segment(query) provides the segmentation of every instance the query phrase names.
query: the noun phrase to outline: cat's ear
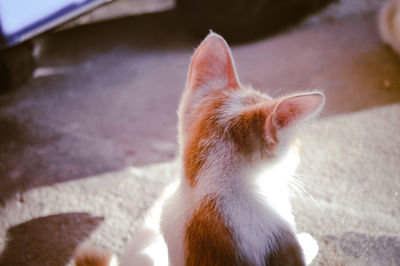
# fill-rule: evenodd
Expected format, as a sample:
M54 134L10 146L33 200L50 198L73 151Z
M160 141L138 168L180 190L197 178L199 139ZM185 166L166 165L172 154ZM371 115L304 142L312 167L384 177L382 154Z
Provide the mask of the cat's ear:
M187 89L196 89L202 86L211 85L221 86L225 88L235 88L239 87L239 83L230 49L225 40L219 35L211 32L202 42L196 50L192 58L187 79Z
M286 128L306 118L314 115L318 113L321 109L324 103L324 94L317 92L313 92L311 93L307 93L290 96L278 99L276 104L271 115L271 125L276 130Z

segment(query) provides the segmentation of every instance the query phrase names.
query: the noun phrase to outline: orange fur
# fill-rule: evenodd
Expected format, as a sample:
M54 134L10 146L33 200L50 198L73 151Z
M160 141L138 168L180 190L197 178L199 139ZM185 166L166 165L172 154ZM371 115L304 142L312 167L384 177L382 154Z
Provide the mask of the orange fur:
M262 156L271 154L274 150L274 143L268 142L266 137L266 133L264 129L264 125L268 119L269 113L271 109L267 106L263 106L257 107L246 112L236 118L233 122L230 127L230 132L233 142L234 142L238 152L246 155L250 155L257 148Z
M76 266L112 266L117 264L112 264L113 260L113 255L106 251L97 248L91 247L81 247L79 248L78 248L74 255L74 259L75 263Z
M217 198L210 196L202 201L199 207L186 225L185 238L185 266L198 266L221 265L247 265L239 257L239 252L235 246L231 231L225 223L218 209L217 203Z

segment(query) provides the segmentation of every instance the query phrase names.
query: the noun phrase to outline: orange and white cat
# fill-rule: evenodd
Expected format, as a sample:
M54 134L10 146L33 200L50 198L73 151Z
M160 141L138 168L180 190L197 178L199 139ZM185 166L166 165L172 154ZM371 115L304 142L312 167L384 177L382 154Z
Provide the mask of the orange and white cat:
M239 82L229 47L222 37L211 32L195 51L190 67L184 92L179 111L179 132L183 172L181 181L175 193L166 201L161 219L161 228L168 250L170 265L176 266L217 265L306 265L302 249L296 237L295 224L291 210L287 190L287 183L294 171L290 165L284 163L291 157L290 146L293 131L298 123L318 113L324 102L324 96L318 92L303 93L274 99L251 88L243 86Z
M297 237L288 194L288 184L295 171L299 161L299 156L293 148L293 134L298 124L319 113L324 102L324 96L319 92L302 93L274 99L249 87L242 86L238 79L229 47L222 37L211 32L195 51L190 66L185 89L179 111L179 124L180 158L182 166L181 177L176 189L164 202L159 227L153 231L160 230L168 249L168 258L160 264L173 266L282 265L305 265L306 261L301 244L308 242L312 249L307 258L307 262L311 261L318 251L317 243L308 235L302 235L302 240ZM86 265L79 262L88 259L85 252L81 252L78 258L78 266ZM134 250L127 264L138 265Z

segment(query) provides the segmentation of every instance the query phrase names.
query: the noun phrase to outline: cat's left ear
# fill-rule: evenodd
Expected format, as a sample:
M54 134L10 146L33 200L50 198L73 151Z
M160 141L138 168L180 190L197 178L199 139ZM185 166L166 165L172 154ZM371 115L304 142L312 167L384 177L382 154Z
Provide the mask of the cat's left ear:
M272 113L271 121L270 121L275 130L283 129L288 127L294 124L311 116L318 114L322 107L324 103L324 95L319 92L313 92L311 93L307 93L290 96L278 99Z
M239 81L236 72L233 59L228 45L224 39L218 34L211 32L202 42L196 50L192 58L187 79L187 89L194 90L200 87L209 85L220 86L223 88L235 88L239 87Z

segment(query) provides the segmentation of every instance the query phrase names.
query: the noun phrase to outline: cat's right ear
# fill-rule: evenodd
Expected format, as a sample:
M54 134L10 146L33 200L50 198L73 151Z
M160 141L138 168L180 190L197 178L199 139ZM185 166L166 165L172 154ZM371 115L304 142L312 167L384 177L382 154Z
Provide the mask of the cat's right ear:
M273 142L277 142L277 132L283 129L291 127L299 122L308 118L316 115L320 112L325 101L324 95L319 92L312 92L289 96L277 99L273 110L271 114L265 125L265 133L267 138Z
M211 85L220 86L224 88L235 88L239 87L239 80L238 80L234 64L229 47L225 40L219 35L211 32L202 42L196 50L192 58L187 79L186 89L193 90L203 86L209 86Z
M285 128L294 124L306 118L316 114L320 111L325 101L323 93L317 92L312 92L310 93L306 93L285 97L282 99L278 99L278 103L276 104L272 114L272 124L276 129L280 129Z

